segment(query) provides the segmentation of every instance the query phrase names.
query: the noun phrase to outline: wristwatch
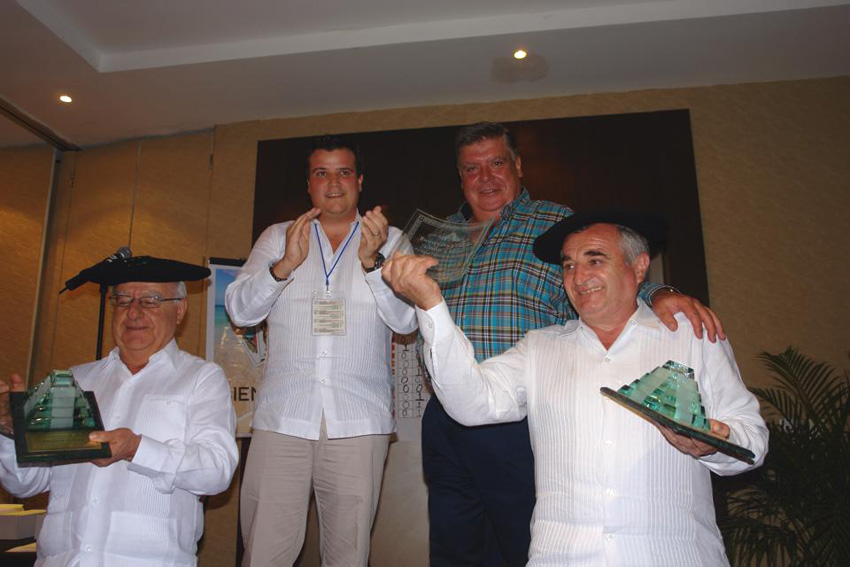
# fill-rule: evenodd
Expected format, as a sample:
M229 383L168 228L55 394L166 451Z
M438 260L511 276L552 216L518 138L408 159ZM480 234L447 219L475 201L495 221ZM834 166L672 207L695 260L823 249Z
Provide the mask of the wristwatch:
M386 260L384 256L379 252L374 256L374 263L372 267L364 269L365 273L370 273L381 268Z
M275 274L274 269L274 265L270 265L269 267L269 271L273 279L277 282L281 282L285 281L286 278L280 278Z

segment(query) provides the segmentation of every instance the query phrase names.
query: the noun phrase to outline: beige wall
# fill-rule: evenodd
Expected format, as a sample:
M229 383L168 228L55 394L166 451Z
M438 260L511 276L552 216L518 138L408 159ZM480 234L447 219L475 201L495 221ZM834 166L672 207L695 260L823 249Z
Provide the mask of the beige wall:
M766 379L755 357L761 350L777 351L793 344L814 357L846 368L850 325L850 295L843 290L850 278L845 248L848 242L845 230L850 201L850 76L833 79L615 93L493 103L392 110L222 125L209 132L111 145L67 156L61 170L50 229L44 285L39 303L42 323L36 342L36 377L51 367L63 367L92 358L97 310L96 290L83 289L56 297L61 282L128 242L135 253L168 256L199 263L209 256L240 257L249 253L257 140L335 132L369 131L463 124L480 120L502 121L688 108L691 113L711 300L731 338L746 381L755 386ZM426 565L427 522L417 442L392 445L374 541L373 566ZM235 496L229 494L210 511L202 565L231 565L235 532ZM182 330L181 346L202 355L201 293L193 295L192 314ZM26 317L15 316L4 330L7 337L28 336ZM303 564L316 565L315 537L310 538ZM13 274L5 264L0 269L3 281ZM0 197L5 200L12 190L4 183ZM31 243L32 255L38 248L38 238Z

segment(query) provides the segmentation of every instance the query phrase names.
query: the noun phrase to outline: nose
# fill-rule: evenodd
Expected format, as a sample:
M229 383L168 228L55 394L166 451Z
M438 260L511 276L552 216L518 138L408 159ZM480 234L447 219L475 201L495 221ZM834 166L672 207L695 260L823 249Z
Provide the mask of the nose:
M574 281L578 286L584 283L588 278L589 270L585 268L582 264L578 263L573 267L573 275Z
M137 319L143 316L143 309L140 304L138 300L136 300L131 303L127 309L127 314L128 318L133 319Z
M492 177L492 172L489 166L487 165L481 167L480 174L480 178L485 181L491 179Z

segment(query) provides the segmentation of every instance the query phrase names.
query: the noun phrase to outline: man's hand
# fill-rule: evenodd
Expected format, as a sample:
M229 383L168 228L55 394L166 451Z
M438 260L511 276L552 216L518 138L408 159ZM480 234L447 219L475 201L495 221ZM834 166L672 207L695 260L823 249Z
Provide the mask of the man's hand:
M299 217L286 228L286 240L284 256L272 268L276 276L280 279L286 279L307 257L309 250L310 228L312 220L318 217L321 212L319 208L314 207Z
M431 267L437 265L438 261L434 258L429 256L401 255L397 253L382 268L382 276L393 289L397 293L411 300L419 307L426 310L439 304L442 300L441 292L438 284L425 272Z
M711 309L701 304L699 300L688 296L662 289L652 296L652 309L662 322L672 331L676 331L678 327L674 314L681 312L690 320L696 337L701 339L703 335L703 325L710 341L715 343L717 336L722 340L726 339L720 320Z
M23 380L20 375L13 373L8 383L4 380L0 378L0 434L4 435L11 438L14 434L9 392L25 392L26 388Z
M675 433L672 429L659 425L658 428L670 444L683 453L696 458L705 457L718 451L712 446L689 437ZM709 419L711 433L723 439L728 439L730 433L730 429L728 425L717 420Z
M358 251L358 256L364 269L368 269L374 266L376 254L387 240L389 223L385 216L381 213L381 207L379 205L361 217L361 238Z
M131 430L127 428L120 428L109 431L98 431L92 432L89 436L89 440L101 443L108 443L112 456L111 458L97 459L92 461L96 466L105 467L121 460L131 461L137 450L141 440L141 435L137 435Z

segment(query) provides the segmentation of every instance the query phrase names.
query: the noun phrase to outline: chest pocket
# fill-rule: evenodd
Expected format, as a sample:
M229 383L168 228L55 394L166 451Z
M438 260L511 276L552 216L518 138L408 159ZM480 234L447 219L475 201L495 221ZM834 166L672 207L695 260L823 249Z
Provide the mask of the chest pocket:
M187 420L187 409L182 399L175 396L159 395L148 395L143 398L138 411L136 423L133 429L135 433L145 435L158 441L164 442L171 439L184 439Z

